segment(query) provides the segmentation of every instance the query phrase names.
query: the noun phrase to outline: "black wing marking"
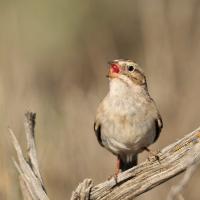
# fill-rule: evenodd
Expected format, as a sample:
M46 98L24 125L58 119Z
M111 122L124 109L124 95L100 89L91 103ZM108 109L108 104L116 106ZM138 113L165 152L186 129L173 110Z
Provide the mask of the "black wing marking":
M94 130L98 141L101 146L104 147L101 136L101 125L96 123L95 121L94 126Z
M162 127L163 129L163 124L162 119L160 114L159 114L157 119L155 121L155 125L156 131L155 129L156 133L155 138L154 137L154 142L157 141L158 137L159 138Z

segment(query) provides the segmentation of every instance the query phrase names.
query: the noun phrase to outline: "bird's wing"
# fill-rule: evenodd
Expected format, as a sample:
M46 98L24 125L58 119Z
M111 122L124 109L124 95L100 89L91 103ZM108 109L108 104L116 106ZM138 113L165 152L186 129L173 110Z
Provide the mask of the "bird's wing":
M158 112L158 115L156 119L155 120L155 132L156 130L154 141L155 143L158 138L159 138L162 127L163 129L163 124L162 119L160 114Z
M97 119L94 123L94 128L95 134L99 143L102 147L104 147L101 136L101 125L98 121Z

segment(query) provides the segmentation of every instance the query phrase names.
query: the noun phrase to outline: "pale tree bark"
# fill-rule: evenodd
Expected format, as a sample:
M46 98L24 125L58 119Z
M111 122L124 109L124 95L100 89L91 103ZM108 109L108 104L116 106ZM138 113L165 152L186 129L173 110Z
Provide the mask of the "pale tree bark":
M174 177L186 170L186 173L182 180L178 185L178 187L172 189L168 196L170 200L179 195L184 186L189 180L192 173L197 167L200 161L200 128L197 129L179 140L161 150L156 157L152 156L147 160L136 166L122 173L117 177L117 181L113 178L104 182L94 186L91 179L86 179L72 192L71 200L113 200L124 199L122 200L132 199L144 193ZM25 130L27 142L27 155L28 159L26 161L25 159L20 146L12 130L10 128L9 130L13 144L17 153L18 162L14 161L14 163L19 173L20 185L24 199L29 200L49 200L40 174L36 151L34 134L35 120L35 114L28 111L25 115ZM156 159L158 155L159 159Z
M18 164L14 159L14 162L15 166L18 171L19 175L19 179L22 193L25 200L49 200L44 187L39 170L39 167L37 157L35 142L34 137L35 120L36 114L31 112L27 112L25 115L25 123L24 123L27 142L27 160L25 160L20 146L12 130L10 128L9 130L11 137L11 139L15 148L17 154L18 160Z

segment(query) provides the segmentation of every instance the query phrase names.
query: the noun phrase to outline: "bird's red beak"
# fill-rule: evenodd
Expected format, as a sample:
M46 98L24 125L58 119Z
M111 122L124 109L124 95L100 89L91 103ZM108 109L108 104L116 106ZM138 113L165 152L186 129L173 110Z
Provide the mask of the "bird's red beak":
M117 78L119 74L120 70L120 69L119 65L115 64L111 64L110 69L109 67L109 71L107 77L112 78Z

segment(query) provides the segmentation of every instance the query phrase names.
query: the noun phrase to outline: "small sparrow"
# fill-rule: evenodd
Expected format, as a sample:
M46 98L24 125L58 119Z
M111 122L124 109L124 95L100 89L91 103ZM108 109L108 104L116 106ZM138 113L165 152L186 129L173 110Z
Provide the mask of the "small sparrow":
M147 147L156 141L160 134L163 125L161 117L153 99L150 96L148 90L145 76L143 70L134 62L130 60L119 59L109 62L109 71L107 76L109 79L109 91L107 95L103 100L98 107L94 126L95 134L100 145L118 157L117 161L116 176L120 171L124 171L136 165L137 165L137 154L148 148Z

